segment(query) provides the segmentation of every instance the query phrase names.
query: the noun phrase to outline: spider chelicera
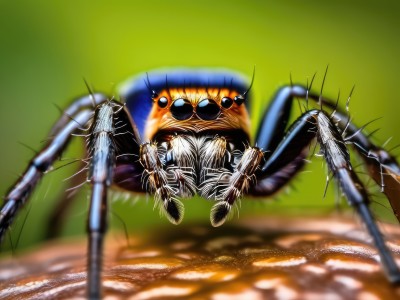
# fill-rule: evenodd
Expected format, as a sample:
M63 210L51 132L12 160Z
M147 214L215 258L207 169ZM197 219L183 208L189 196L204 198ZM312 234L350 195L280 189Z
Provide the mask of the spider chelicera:
M250 99L250 84L238 74L229 71L194 69L184 69L165 72L156 71L138 77L124 85L120 92L122 102L115 101L102 94L94 93L78 99L67 108L50 133L51 139L31 161L28 167L6 196L0 214L0 239L4 235L18 211L24 204L42 176L51 166L68 144L72 134L85 130L87 135L88 173L87 180L92 187L87 228L89 240L88 261L88 297L94 299L101 297L101 275L103 240L107 225L108 202L107 191L113 185L131 192L147 192L152 194L162 213L174 224L180 223L185 211L180 199L190 197L197 193L205 198L215 200L211 213L211 222L214 227L222 225L231 212L236 201L246 194L265 197L273 194L286 185L301 169L309 152L311 142L316 139L330 171L350 204L355 208L372 238L380 255L381 263L390 281L396 283L400 282L400 272L369 210L369 195L351 166L348 148L348 143L364 161L370 175L386 194L397 217L400 210L400 166L388 152L372 143L362 130L349 121L347 113L338 109L337 104L310 91L309 86L293 85L285 86L278 90L266 111L258 128L254 146L250 145L248 106ZM320 109L308 109L288 128L288 122L294 98L303 99L307 108L309 100L319 104Z

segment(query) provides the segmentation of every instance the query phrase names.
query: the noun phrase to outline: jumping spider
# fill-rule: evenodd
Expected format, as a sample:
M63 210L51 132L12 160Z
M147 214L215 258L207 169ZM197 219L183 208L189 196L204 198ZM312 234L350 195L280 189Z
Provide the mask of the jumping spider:
M180 199L191 197L196 194L215 201L211 211L211 224L218 227L224 223L236 201L246 194L265 197L273 194L287 184L302 168L309 151L309 145L316 138L331 174L337 181L343 193L359 215L372 238L379 253L382 265L390 281L400 283L400 272L369 210L369 195L351 166L348 148L348 143L364 161L370 175L383 189L397 215L399 211L400 180L400 167L396 160L385 150L373 144L365 134L349 120L347 113L338 109L336 104L300 85L288 85L279 89L264 114L255 138L255 146L250 145L248 105L250 101L250 84L239 75L233 72L183 69L166 73L156 71L139 77L125 85L120 94L123 102L112 100L105 95L96 93L77 99L67 109L51 130L51 139L31 161L28 167L6 196L0 214L0 238L4 235L18 211L23 206L41 178L68 144L72 134L87 128L88 178L92 188L87 226L89 240L88 261L88 296L93 299L101 297L101 273L103 241L107 226L108 204L107 191L113 185L130 192L141 192L152 193L163 214L174 224L180 223L183 217L184 207ZM318 103L320 108L306 110L291 126L287 127L294 98Z

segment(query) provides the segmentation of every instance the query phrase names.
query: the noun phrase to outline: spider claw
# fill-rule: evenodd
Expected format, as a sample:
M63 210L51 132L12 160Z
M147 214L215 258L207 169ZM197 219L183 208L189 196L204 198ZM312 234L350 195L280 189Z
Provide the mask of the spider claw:
M228 202L224 201L219 201L221 202L218 202L212 207L210 216L210 220L213 227L218 227L222 225L226 220L230 212L232 207Z
M184 206L182 202L176 199L171 199L169 200L164 202L164 207L166 214L167 219L172 223L172 224L177 225L182 221L184 214Z

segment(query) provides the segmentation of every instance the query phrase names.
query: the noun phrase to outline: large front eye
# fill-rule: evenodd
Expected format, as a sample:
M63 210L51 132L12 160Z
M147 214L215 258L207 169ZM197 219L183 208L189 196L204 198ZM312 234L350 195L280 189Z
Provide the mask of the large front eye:
M186 99L179 98L173 102L170 108L171 113L174 118L178 120L185 120L190 118L193 114L193 107L190 102Z
M208 99L204 99L198 103L196 110L196 113L199 117L200 118L204 120L212 120L216 119L219 115L221 111L220 107L214 100Z

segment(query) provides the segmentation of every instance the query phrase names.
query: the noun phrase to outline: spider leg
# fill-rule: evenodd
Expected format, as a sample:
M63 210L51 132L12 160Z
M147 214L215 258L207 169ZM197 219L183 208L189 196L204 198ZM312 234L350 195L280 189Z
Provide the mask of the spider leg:
M233 173L227 172L227 174L231 174L229 179L229 183L225 189L216 197L217 203L212 207L210 216L211 224L215 227L222 225L225 221L231 210L234 204L243 194L247 192L250 187L255 185L255 172L259 167L263 159L263 153L258 147L248 147L243 154Z
M272 153L281 141L286 129L290 116L293 100L296 97L301 93L295 87L289 86L285 86L277 91L272 100L270 105L268 106L258 127L256 137L256 146L268 152L266 154L266 158Z
M62 113L62 115L59 119L53 126L48 137L52 138L55 135L81 110L86 109L94 110L97 105L107 100L107 98L104 94L98 93L86 95L77 99L66 108ZM65 192L58 197L55 208L53 209L47 222L48 224L46 232L46 238L49 239L56 237L60 231L66 215L67 215L70 208L74 202L75 196ZM86 174L82 172L78 175L73 177L69 186L72 188L81 183L82 179L86 178Z
M108 99L104 94L96 93L92 94L86 95L77 99L73 102L63 111L62 115L59 119L53 126L50 132L50 137L55 135L63 128L64 128L74 115L75 115L80 111L84 109L89 109L94 110L100 104L106 101Z
M369 173L376 183L382 187L382 192L386 195L397 218L400 222L400 201L398 201L400 194L400 165L392 155L387 151L371 142L368 136L362 132L362 130L351 122L348 114L342 111L338 108L336 103L317 94L310 92L308 88L300 85L293 85L291 86L285 86L278 90L271 103L264 115L263 120L260 124L256 138L256 145L265 151L265 159L269 158L283 138L290 114L294 98L298 98L306 101L311 100L315 102L320 102L323 108L328 108L334 112L332 115L337 121L337 126L349 136L344 141L352 144L357 152L365 162ZM253 195L269 195L274 193L287 183L301 169L304 164L304 160L307 154L307 148L296 156L291 156L291 160L287 164L281 163L280 170L273 175L269 174L264 180L260 180L252 190Z
M89 121L94 113L90 110L83 110L74 115L63 127L58 130L54 136L34 158L30 162L27 168L21 177L17 181L7 194L0 212L0 240L3 238L6 231L20 208L24 205L32 191L35 187L43 175L58 157L69 141L71 134L75 132Z
M310 142L316 137L328 166L330 171L338 182L350 205L354 206L366 227L376 246L383 266L391 282L396 283L400 282L400 272L389 250L385 244L383 237L377 226L369 209L369 199L365 188L353 170L350 161L350 156L343 138L337 127L331 119L325 112L318 110L311 110L302 115L292 126L285 137L265 163L257 177L262 179L274 174L280 170L284 166L288 165L294 158L299 157Z
M25 204L28 198L43 175L51 166L68 144L72 134L86 125L92 119L94 109L97 107L95 115L97 120L99 120L98 114L99 107L104 107L100 104L107 100L105 96L101 94L92 94L78 99L74 102L66 109L61 117L52 128L49 141L43 148L30 162L26 170L10 190L6 196L0 212L0 240L3 238L6 231L21 207ZM97 274L99 278L101 265L96 263L101 259L101 243L103 235L101 231L103 230L105 224L106 202L106 195L105 184L99 179L100 173L105 170L99 167L104 160L104 153L105 143L109 140L99 137L91 140L93 141L91 149L93 149L92 160L96 162L90 171L93 188L90 214L88 222L88 227L90 232L89 253L89 278ZM96 126L92 126L92 136L104 136L96 132ZM100 211L100 217L98 217L97 211ZM93 283L89 288L95 286ZM98 288L96 294L101 290ZM107 186L111 181L107 181ZM92 279L91 282L96 281Z
M388 151L374 144L367 135L363 133L362 128L358 127L349 121L349 116L345 113L341 111L331 101L310 92L307 97L315 101L321 101L323 106L328 107L334 111L334 116L338 121L338 126L341 130L345 130L347 137L345 141L352 144L366 164L368 172L375 182L380 186L382 191L387 197L395 215L400 223L400 201L398 201L400 194L400 166L395 157L391 155ZM295 86L298 96L301 97L301 93L303 93L303 97L306 90L303 86Z
M164 214L172 224L178 224L182 221L184 213L184 207L181 201L176 196L177 192L168 182L168 175L160 159L156 143L151 142L149 143L145 143L140 146L140 161L144 169L149 191L155 194L154 195L155 205L160 205L160 212Z
M387 197L395 215L400 223L400 203L399 199L400 195L400 166L397 161L396 158L383 148L376 145L370 141L368 137L358 128L354 124L350 123L347 127L346 131L347 135L346 142L351 143L364 161L366 165L369 174L377 184L381 186L381 190Z
M116 160L116 151L113 136L115 134L114 117L115 112L114 108L119 108L122 106L115 102L107 101L96 108L94 119L90 130L89 145L89 152L90 160L88 180L92 183L92 192L90 202L89 215L87 223L87 229L89 237L87 270L88 268L88 278L87 291L89 299L101 299L101 273L102 265L103 243L104 237L107 227L107 217L108 207L107 194L109 186L112 184L113 176L113 170Z
M309 93L305 87L294 85L296 86L285 86L279 89L272 99L271 103L267 108L257 130L255 145L264 151L264 158L269 165L267 174L265 170L267 165L257 174L257 184L251 187L251 194L257 196L266 196L271 195L287 184L304 165L308 152L308 147L310 136L315 137L311 131L310 133L306 122L300 124L290 132L286 133L286 130L290 116L294 98L308 99ZM281 160L270 159L272 155L277 155L274 151L280 143L292 144L290 149L297 149L291 153L287 153ZM294 142L287 139L284 140L285 135L288 137L303 134L304 139L296 139ZM303 151L296 151L299 149Z

